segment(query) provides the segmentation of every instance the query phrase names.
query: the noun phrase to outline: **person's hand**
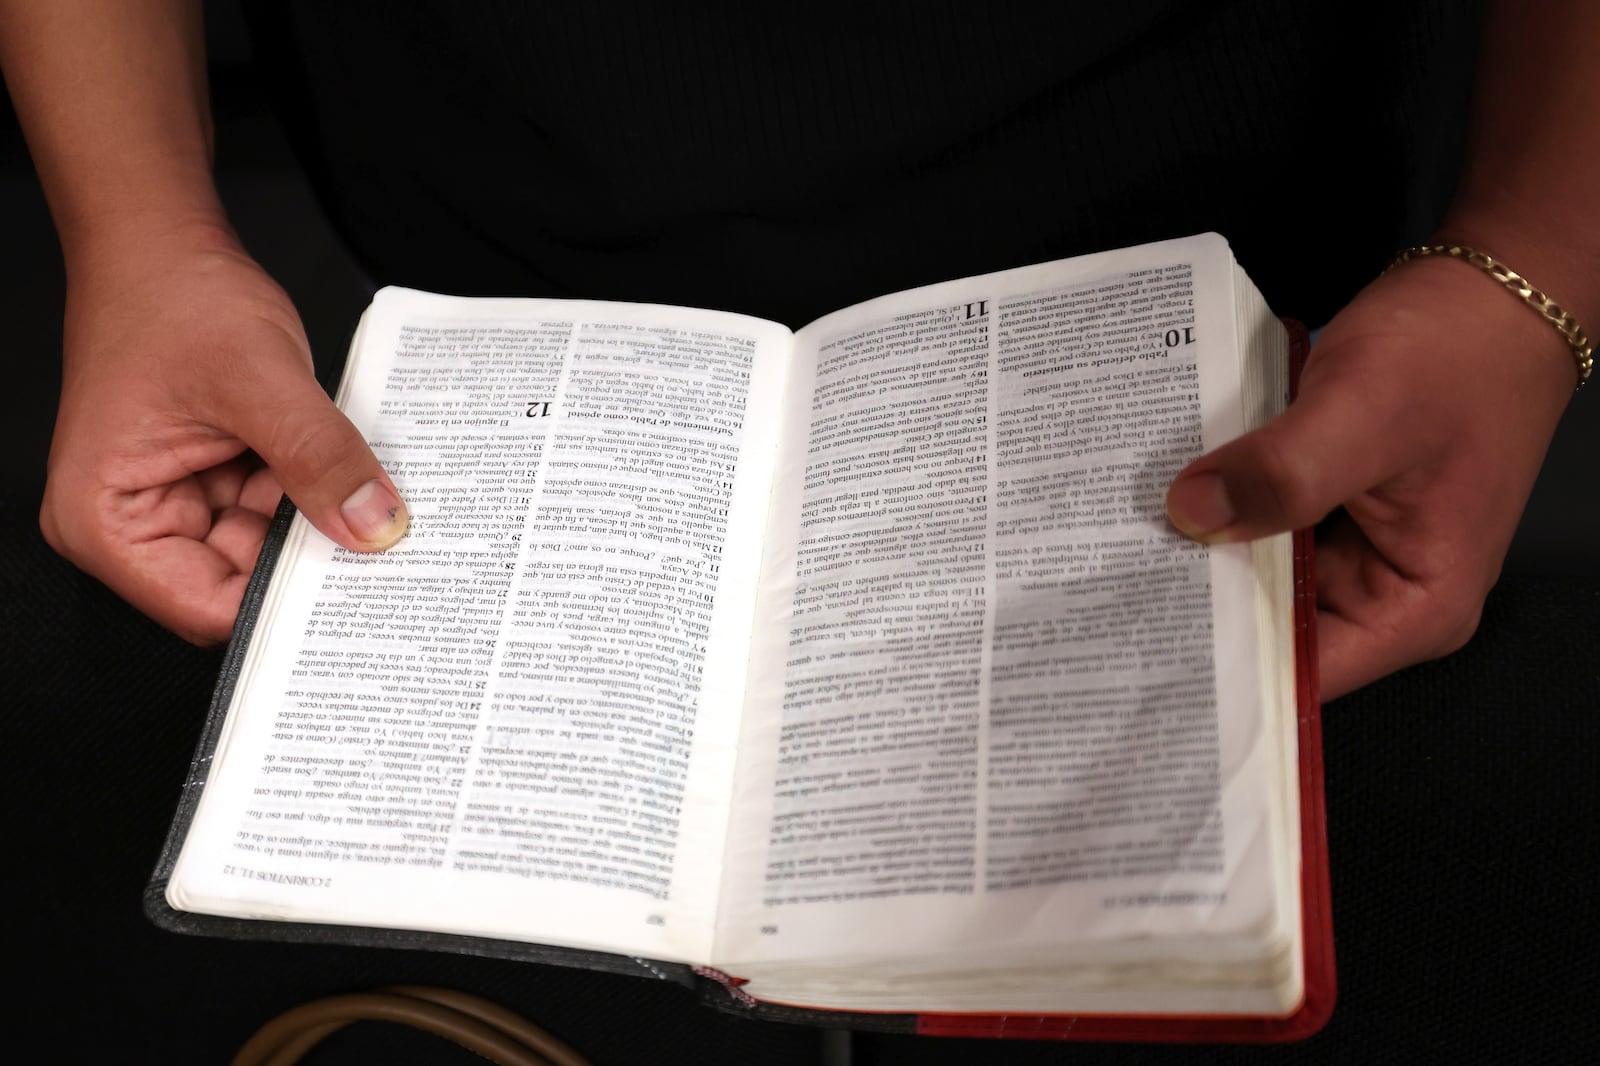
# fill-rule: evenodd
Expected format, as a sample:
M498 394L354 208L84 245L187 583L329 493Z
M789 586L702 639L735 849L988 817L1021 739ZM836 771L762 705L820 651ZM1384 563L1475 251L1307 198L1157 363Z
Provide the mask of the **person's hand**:
M69 271L63 381L40 523L49 545L153 619L190 641L204 646L227 639L272 515L285 492L318 529L348 549L372 551L392 545L405 531L407 515L395 489L361 436L318 385L301 321L287 297L224 229L198 225L103 249Z
M1521 301L1465 262L1431 258L1410 262L1372 282L1322 330L1303 370L1297 400L1275 421L1195 461L1179 474L1168 492L1168 514L1179 531L1208 542L1239 541L1317 525L1316 566L1320 675L1324 697L1332 699L1406 666L1456 651L1474 634L1486 595L1496 579L1557 423L1577 381L1574 360L1554 329Z

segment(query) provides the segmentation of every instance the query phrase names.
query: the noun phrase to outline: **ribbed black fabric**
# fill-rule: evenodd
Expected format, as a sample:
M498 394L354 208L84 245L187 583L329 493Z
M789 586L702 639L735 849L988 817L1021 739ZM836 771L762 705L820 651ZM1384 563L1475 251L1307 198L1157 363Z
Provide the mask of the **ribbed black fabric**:
M257 47L332 216L377 280L451 292L591 297L714 306L799 324L856 300L921 283L1209 229L1226 234L1276 310L1317 325L1382 267L1393 248L1430 228L1449 188L1438 161L1455 154L1474 52L1474 4L1427 0L1284 4L1263 0L1121 0L1113 4L894 2L657 4L612 0L574 4L419 2L385 4L249 3Z

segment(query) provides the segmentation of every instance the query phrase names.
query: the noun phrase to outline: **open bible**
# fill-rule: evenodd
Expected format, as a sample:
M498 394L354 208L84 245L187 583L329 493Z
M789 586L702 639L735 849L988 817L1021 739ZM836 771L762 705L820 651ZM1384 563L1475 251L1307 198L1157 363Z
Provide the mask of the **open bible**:
M723 311L593 301L454 297L393 288L380 290L356 330L337 397L409 503L410 532L389 552L359 555L336 546L285 505L257 567L146 907L156 923L188 933L439 948L617 970L681 982L715 1005L776 1018L950 1033L1151 1039L1295 1039L1324 1023L1333 994L1306 538L1210 547L1181 538L1165 520L1165 488L1187 461L1271 418L1288 400L1295 325L1275 317L1218 234L1204 234L926 286L843 308L799 329Z

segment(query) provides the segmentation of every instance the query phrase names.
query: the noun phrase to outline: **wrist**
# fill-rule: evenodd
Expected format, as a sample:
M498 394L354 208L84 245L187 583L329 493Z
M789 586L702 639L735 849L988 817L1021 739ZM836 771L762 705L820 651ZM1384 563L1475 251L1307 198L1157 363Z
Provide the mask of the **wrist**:
M1578 379L1575 360L1561 335L1517 295L1467 259L1443 254L1398 256L1370 287L1380 331L1397 330L1404 342L1394 353L1408 356L1390 369L1393 374L1406 374L1407 388L1441 402L1441 410L1489 390L1509 409L1519 411L1552 430L1572 398ZM1325 347L1339 322L1337 317L1322 337Z
M185 204L172 206L147 205L91 221L87 220L70 234L62 233L61 243L69 285L120 274L148 275L162 263L193 256L245 254L236 233L219 206Z
M1600 230L1589 236L1584 227L1534 210L1518 210L1514 204L1483 204L1480 198L1454 206L1427 243L1449 243L1471 247L1492 256L1527 279L1576 317L1592 338L1600 324Z
M1506 225L1504 214L1478 214L1456 210L1425 244L1470 251L1458 257L1460 267L1480 272L1485 288L1498 284L1506 295L1499 308L1485 306L1483 314L1504 315L1511 304L1521 303L1523 313L1510 319L1523 341L1526 357L1545 365L1564 365L1569 386L1583 382L1592 361L1593 344L1600 321L1600 255L1591 247L1540 232L1539 225Z

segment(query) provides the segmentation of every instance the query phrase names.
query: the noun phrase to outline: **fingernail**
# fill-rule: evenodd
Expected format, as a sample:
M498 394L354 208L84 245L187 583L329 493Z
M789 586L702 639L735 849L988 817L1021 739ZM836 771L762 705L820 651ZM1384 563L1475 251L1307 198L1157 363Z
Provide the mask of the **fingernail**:
M366 483L353 493L341 506L341 513L348 527L357 538L378 548L386 548L397 542L405 532L408 524L408 515L402 502L383 482L375 479Z
M1180 480L1174 484L1168 498L1168 513L1174 525L1185 535L1195 539L1224 540L1215 535L1235 522L1236 514L1221 476L1215 473L1201 473Z

